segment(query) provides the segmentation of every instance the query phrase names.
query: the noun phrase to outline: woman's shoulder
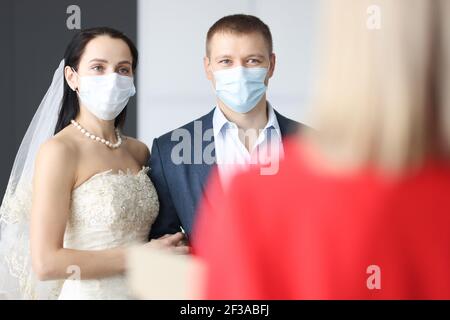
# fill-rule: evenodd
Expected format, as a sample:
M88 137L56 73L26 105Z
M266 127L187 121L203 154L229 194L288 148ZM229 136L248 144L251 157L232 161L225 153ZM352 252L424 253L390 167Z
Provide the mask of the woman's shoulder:
M68 157L72 157L76 154L78 149L77 146L77 141L76 136L73 135L73 128L68 126L62 130L49 139L41 145L40 150L46 153L65 155Z
M143 142L135 138L127 136L124 136L124 140L126 144L126 146L129 151L133 156L135 158L142 164L146 164L147 163L150 156L150 152L148 146Z
M55 162L62 163L69 165L74 162L78 153L77 150L76 143L70 139L65 136L54 136L42 144L39 149L37 156L37 159L43 161L48 164L55 164Z
M44 142L39 148L35 162L34 181L39 184L44 183L51 183L58 186L62 190L64 186L70 187L75 179L78 157L78 152L75 143L69 138L57 135Z

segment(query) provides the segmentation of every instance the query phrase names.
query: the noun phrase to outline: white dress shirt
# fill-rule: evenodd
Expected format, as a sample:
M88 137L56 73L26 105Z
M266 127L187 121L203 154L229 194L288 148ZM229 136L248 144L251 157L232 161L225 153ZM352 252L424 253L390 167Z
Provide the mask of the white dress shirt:
M280 128L274 110L268 102L268 121L264 128L259 132L256 142L250 153L239 138L239 132L236 124L228 120L218 106L215 109L213 117L213 128L215 144L216 161L218 166L220 180L223 186L227 187L234 175L247 169L252 165L257 165L267 168L261 170L261 174L275 174L278 169L279 160L283 158L284 153Z

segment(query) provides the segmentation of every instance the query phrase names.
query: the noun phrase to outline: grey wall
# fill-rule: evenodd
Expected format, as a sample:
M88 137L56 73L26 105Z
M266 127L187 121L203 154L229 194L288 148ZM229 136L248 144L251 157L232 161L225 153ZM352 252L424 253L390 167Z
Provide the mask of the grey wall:
M51 81L54 72L63 56L65 48L76 31L67 29L66 21L69 16L66 12L69 5L78 5L81 10L81 28L85 28L97 26L108 26L116 28L124 32L133 40L137 41L137 5L135 0L38 0L0 0L0 58L2 71L0 73L0 104L1 108L0 143L2 147L0 157L0 198L3 196L15 155L25 132L35 112ZM135 98L130 103L125 131L128 135L136 136L136 115Z
M2 72L0 72L0 122L0 143L2 147L0 154L0 200L4 192L9 175L14 156L14 152L16 144L16 140L14 137L14 124L12 120L14 119L14 97L13 90L15 79L14 66L14 55L12 49L14 42L12 28L13 19L11 13L13 10L13 1L3 0L0 3L0 19L1 23L0 32L0 61L2 61Z

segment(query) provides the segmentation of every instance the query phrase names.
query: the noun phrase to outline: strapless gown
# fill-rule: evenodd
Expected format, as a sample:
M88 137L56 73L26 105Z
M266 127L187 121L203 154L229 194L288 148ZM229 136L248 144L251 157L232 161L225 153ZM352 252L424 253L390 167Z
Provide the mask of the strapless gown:
M159 204L156 191L147 174L149 167L144 167L137 174L130 172L115 172L111 170L99 173L95 175L72 191L71 212L66 229L63 247L78 250L100 250L133 245L147 242L150 229L159 211ZM75 280L69 279L64 281L58 299L125 299L132 298L123 275L93 280ZM72 270L77 271L76 267Z

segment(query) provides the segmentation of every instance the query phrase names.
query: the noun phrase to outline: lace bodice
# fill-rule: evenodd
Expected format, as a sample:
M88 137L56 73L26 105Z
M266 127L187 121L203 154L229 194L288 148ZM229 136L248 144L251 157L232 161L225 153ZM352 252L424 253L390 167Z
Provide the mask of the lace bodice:
M139 173L134 174L129 171L114 173L110 170L96 174L78 187L72 191L71 212L66 229L63 247L81 250L99 250L127 246L147 242L151 226L158 214L159 204L156 191L147 174L149 168L144 167ZM126 299L131 297L126 281L121 275L107 278L80 281L66 280L59 295L59 299Z
M71 204L71 214L66 228L64 244L66 248L85 250L98 250L133 244L147 241L151 225L158 214L159 204L156 191L147 174L149 168L144 167L139 173L135 174L128 171L115 173L111 170L99 173L95 175L73 190Z

